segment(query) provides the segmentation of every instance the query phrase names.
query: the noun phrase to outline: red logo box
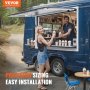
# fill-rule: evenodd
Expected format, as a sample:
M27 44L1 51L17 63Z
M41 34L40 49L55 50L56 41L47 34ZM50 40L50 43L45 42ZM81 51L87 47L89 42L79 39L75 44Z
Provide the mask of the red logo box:
M3 0L2 4L4 4L1 6L6 7L13 7L20 8L21 6L21 0Z

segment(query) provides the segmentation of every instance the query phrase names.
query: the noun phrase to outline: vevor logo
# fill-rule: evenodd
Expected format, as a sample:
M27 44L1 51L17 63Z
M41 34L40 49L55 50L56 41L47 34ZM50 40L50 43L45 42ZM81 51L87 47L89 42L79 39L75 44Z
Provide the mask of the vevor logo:
M3 7L21 7L21 0L3 0Z

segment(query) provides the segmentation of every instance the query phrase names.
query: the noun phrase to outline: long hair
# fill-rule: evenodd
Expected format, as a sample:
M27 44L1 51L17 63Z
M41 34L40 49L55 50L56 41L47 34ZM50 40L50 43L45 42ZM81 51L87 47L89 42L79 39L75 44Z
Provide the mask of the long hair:
M39 29L43 27L40 25L39 24L36 28L37 35L38 33L39 35Z

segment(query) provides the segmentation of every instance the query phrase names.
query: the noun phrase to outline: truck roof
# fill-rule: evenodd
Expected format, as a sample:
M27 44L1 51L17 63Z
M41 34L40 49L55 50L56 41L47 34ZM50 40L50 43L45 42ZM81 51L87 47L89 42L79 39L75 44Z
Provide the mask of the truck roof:
M90 5L90 0L71 0L67 1L63 1L59 2L55 3L57 2L53 3L55 2L46 4L42 4L35 6L34 6L29 10L41 9L41 8L50 7L73 7L85 5Z

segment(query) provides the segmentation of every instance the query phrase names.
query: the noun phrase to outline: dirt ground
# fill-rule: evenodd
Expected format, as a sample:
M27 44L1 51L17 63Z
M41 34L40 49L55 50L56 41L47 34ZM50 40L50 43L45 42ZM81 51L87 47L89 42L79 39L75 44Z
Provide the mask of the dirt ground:
M1 55L2 59L1 57L0 64L0 70L1 74L7 71L13 71L17 70L17 67L19 70L19 66L21 69L20 65L21 67L23 63L23 67L27 65L21 61L22 56L23 42L23 34L11 34L11 35L8 40L8 43L7 43L2 46L0 46L0 50L2 54ZM10 68L14 67L13 68L13 69Z

